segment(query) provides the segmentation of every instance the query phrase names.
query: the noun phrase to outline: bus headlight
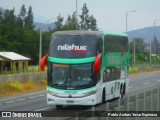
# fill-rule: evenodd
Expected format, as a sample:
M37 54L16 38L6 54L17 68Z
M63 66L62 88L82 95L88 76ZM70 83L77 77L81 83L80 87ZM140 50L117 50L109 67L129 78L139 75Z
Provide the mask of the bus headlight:
M97 92L96 88L95 90L89 91L91 92L83 93L84 95L84 97L92 95L96 93Z
M53 96L56 96L57 94L58 93L48 90L47 89L47 93Z

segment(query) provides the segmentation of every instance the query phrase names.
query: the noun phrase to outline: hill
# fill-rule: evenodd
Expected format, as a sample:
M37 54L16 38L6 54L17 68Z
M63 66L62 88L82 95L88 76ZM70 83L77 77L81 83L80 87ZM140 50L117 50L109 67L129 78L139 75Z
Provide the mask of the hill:
M144 39L145 42L151 42L149 41L153 40L153 39L156 34L157 39L160 40L160 26L156 26L155 29L155 35L154 32L154 27L146 27L141 29L130 31L128 33L129 40L132 40L134 38L138 38L136 37Z
M0 9L1 13L2 11L2 15L3 15L5 11L1 6Z
M48 24L42 23L34 22L34 30L39 30L42 25L42 30L44 31L48 31L49 29L53 29L55 27L54 23Z

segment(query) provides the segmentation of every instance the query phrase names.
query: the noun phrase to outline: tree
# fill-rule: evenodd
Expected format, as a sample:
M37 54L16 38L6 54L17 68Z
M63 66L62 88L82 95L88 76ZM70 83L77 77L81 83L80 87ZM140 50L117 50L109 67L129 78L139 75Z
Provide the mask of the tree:
M89 11L87 7L86 3L84 3L84 4L81 10L82 10L82 13L79 17L81 18L80 25L80 29L87 30L89 27L89 13L88 15Z
M57 18L57 21L54 22L56 29L57 31L58 29L58 31L62 29L63 23L63 19L64 19L61 15L60 13Z
M145 53L145 49L144 40L141 38L133 38L133 41L130 42L130 47L131 53L133 53L134 47L134 41L135 43L135 53L138 54L144 54Z
M67 20L68 21L66 21L64 26L63 29L64 30L76 30L77 19L76 18L76 13L74 12L73 11L72 18L69 14Z
M159 54L160 48L160 43L157 39L157 37L154 37L154 39L151 43L152 53L155 54Z
M89 29L94 30L98 30L96 20L93 16L94 15L89 16L89 11L87 7L86 3L85 3L82 8L81 11L82 9L82 13L79 17L81 18L80 25L80 29L87 30Z
M26 13L26 9L24 4L23 4L20 10L20 14L18 16L18 22L20 26L20 27L24 27L25 25Z
M0 9L0 22L2 22L3 17L2 12Z
M96 20L93 16L92 14L89 18L90 24L89 29L94 30L98 30Z
M33 16L32 7L30 6L26 17L25 20L25 27L32 29L33 29L34 25L33 27Z
M14 8L11 10L6 9L4 14L4 18L3 21L2 19L3 23L8 24L12 24L12 26L15 22L14 9Z
M78 22L76 15L76 12L73 12L71 20L72 25L71 23L72 27L73 28L71 29L76 30L76 24L78 24ZM80 25L78 25L78 26L79 26Z

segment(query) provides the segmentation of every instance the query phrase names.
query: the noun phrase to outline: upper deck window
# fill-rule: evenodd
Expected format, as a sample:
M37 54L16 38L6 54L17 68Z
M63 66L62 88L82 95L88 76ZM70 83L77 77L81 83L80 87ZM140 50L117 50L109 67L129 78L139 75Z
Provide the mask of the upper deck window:
M105 46L104 49L105 52L121 52L122 50L127 51L128 51L128 41L127 37L119 36L115 36L107 35L109 36L105 36L105 40L104 45Z

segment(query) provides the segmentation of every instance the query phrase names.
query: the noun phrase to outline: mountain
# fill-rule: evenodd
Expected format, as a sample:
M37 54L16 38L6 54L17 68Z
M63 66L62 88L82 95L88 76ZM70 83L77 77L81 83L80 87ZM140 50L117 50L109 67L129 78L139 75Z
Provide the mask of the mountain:
M0 9L1 13L2 11L2 15L3 15L5 11L1 6Z
M32 24L34 24L34 28L35 30L39 30L42 25L42 30L44 31L48 31L49 29L53 29L55 27L54 23L48 24L35 22Z
M153 39L155 36L155 34L157 38L160 42L160 26L156 26L154 30L154 27L146 27L141 29L130 31L128 32L128 36L130 41L134 39L132 38L138 38L136 37L144 39L145 42L150 42L152 39L153 41Z

